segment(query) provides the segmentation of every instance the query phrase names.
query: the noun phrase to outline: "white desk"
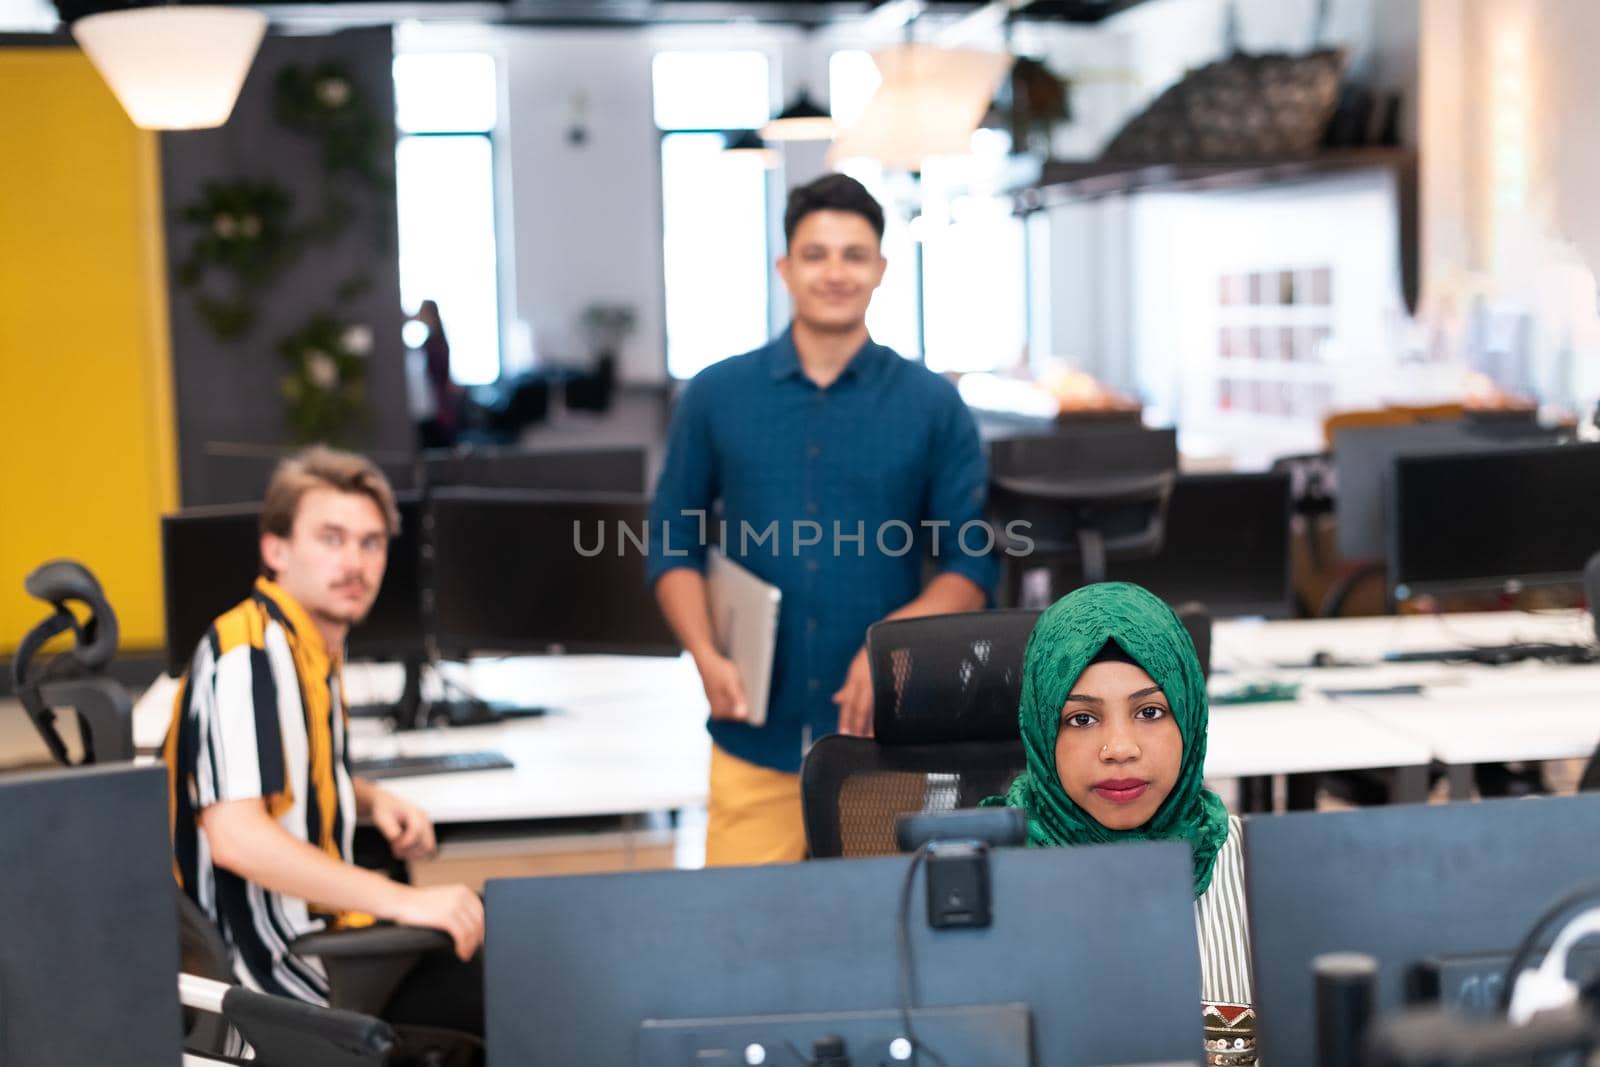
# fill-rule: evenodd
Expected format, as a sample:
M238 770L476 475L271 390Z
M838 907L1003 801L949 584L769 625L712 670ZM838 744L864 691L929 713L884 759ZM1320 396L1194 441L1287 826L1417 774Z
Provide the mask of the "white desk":
M1475 763L1587 757L1600 739L1600 667L1526 663L1502 667L1440 663L1382 663L1383 652L1537 640L1572 644L1593 638L1587 613L1502 613L1274 622L1220 622L1213 635L1213 693L1255 681L1294 681L1303 687L1298 701L1212 707L1206 774L1215 779L1396 767L1407 795L1415 791L1418 769L1437 759L1455 769L1451 784L1461 796ZM569 656L482 660L448 666L449 673L482 697L554 705L556 715L489 726L386 735L371 721L357 721L352 730L352 754L361 758L497 748L518 764L513 770L394 779L385 784L420 804L438 824L479 823L677 810L705 804L709 755L705 700L691 661L685 658ZM143 750L156 747L167 725L175 683L167 679L148 690L136 711L136 741ZM399 667L355 664L346 669L346 683L353 702L397 698L402 676ZM1379 688L1409 684L1425 686L1419 695L1325 697L1325 688ZM1304 666L1318 650L1365 666L1315 669Z
M557 656L485 660L446 665L447 674L482 698L550 706L548 716L483 726L390 733L375 719L352 722L350 749L353 759L491 749L501 751L517 765L513 769L386 779L383 786L418 803L438 825L484 823L667 811L704 806L707 794L710 742L705 728L706 702L692 662L687 657ZM143 695L135 711L136 744L144 751L158 746L169 719L176 683L164 678ZM345 683L351 703L397 699L404 675L398 666L354 664L345 669ZM424 689L429 696L439 693L436 685Z
M1334 706L1384 731L1412 739L1449 768L1453 797L1470 796L1472 764L1589 757L1600 740L1600 665L1569 665L1528 661L1504 666L1452 663L1384 663L1383 652L1508 644L1526 641L1578 644L1595 640L1591 617L1582 611L1541 614L1500 612L1473 614L1255 623L1224 622L1215 627L1213 646L1214 688L1227 688L1250 681L1294 681L1303 687L1297 703L1252 705L1264 712L1279 708L1289 715L1328 688L1382 688L1407 685L1422 685L1422 692L1397 694L1370 693L1340 697ZM1315 669L1305 666L1318 651L1363 665ZM1343 748L1344 738L1319 726L1315 742ZM1236 709L1216 708L1212 718Z
M1389 616L1326 620L1254 621L1219 621L1213 629L1212 662L1214 672L1310 667L1310 656L1324 650L1344 659L1378 661L1385 652L1423 650L1536 641L1559 643L1582 643L1595 641L1593 625L1587 612L1567 611L1547 613L1495 612L1424 616Z
M1211 709L1207 746L1206 773L1208 778L1244 778L1279 774L1404 767L1425 767L1432 757L1428 745L1412 736L1374 721L1362 713L1325 700L1313 698L1300 701L1218 706Z

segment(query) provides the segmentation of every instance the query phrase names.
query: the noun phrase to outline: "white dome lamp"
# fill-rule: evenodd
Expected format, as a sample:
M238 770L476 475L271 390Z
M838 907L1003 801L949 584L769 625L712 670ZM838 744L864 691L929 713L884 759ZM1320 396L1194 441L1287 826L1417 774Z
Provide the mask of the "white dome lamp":
M87 15L70 24L71 33L137 127L158 130L187 130L219 127L227 121L269 22L261 12L241 7L169 5L123 9Z

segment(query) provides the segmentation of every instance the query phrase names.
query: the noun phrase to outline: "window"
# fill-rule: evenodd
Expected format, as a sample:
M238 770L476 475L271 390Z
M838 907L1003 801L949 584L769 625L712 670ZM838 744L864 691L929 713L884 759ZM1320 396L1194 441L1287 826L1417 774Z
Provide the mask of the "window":
M1010 369L1024 362L1026 347L1027 258L1022 221L1012 214L1009 198L964 193L950 199L941 220L937 197L927 196L922 221L925 357L928 368L941 372L993 371Z
M768 57L759 51L675 51L658 53L653 60L652 73L655 122L661 130L737 130L761 128L771 116Z
M485 384L498 379L501 368L500 302L497 263L493 133L497 120L498 81L494 58L483 54L422 53L397 56L394 63L397 127L396 178L401 300L413 312L426 298L436 301L450 343L452 378L465 385Z
M890 266L867 318L874 338L909 356L921 356L930 368L940 372L989 371L1009 368L1021 362L1026 351L1028 262L1022 221L1012 216L1009 197L1002 194L1010 138L982 128L973 134L971 156L927 158L919 181L907 175L885 175L880 164L870 159L842 159L838 169L858 179L883 203L887 217L884 250ZM868 52L843 50L830 57L830 99L836 121L844 127L859 119L882 80Z
M758 347L769 339L770 270L768 173L758 160L723 153L726 132L760 127L771 116L769 63L764 53L749 51L659 53L652 67L656 122L663 133L661 149L667 362L670 376L685 379L722 358Z
M841 159L837 169L861 182L885 209L883 253L889 263L883 281L868 310L867 323L873 339L912 359L921 357L923 349L920 304L921 254L900 204L915 199L915 181L908 176L886 175L881 164L869 158ZM858 121L882 79L869 53L855 50L833 53L829 63L830 111L841 129Z

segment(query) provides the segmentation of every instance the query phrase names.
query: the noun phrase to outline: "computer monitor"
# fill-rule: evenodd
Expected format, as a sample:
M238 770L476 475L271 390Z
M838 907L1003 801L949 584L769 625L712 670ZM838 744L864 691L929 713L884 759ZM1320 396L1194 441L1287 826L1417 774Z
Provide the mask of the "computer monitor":
M273 474L284 459L293 454L297 449L245 443L207 441L192 468L185 466L184 486L201 497L207 506L236 504L245 505L259 502ZM416 490L417 461L412 455L397 451L364 451L364 455L378 467L396 492Z
M1580 582L1585 563L1600 547L1600 444L1568 444L1437 455L1399 456L1395 461L1390 501L1393 516L1388 557L1390 587L1397 601L1420 595Z
M1243 616L1288 617L1293 613L1290 568L1291 483L1288 473L1181 474L1175 482L1167 513L1161 552L1151 557L1111 561L1107 578L1140 584L1171 604L1200 601L1212 616Z
M181 1059L182 1022L176 986L179 965L176 899L168 826L166 773L162 767L121 764L0 776L0 856L8 857L6 875L0 878L0 914L8 917L0 944L0 1060L7 1064L48 1064L54 1067L98 1067L111 1061L127 1067L174 1067Z
M491 881L487 887L486 1020L491 1065L595 1064L666 1067L746 1062L740 1039L733 1059L716 1059L705 1047L645 1061L643 1043L672 1026L701 1033L765 1034L783 1050L768 1063L793 1063L782 1041L810 1051L810 1038L833 1032L845 1036L856 1064L887 1062L882 1043L900 1033L897 916L908 856L755 867ZM1031 1017L1032 1061L1044 1067L1198 1061L1203 1042L1191 861L1187 844L1164 842L1060 849L1005 849L990 853L991 925L986 928L931 929L923 871L911 889L909 928L919 1008L1021 1004ZM936 1043L933 1019L916 1015L917 1036L953 1067L1028 1067L1000 1043L963 1055ZM952 1043L960 1025L944 1019ZM915 1063L940 1062L924 1053Z
M167 671L175 677L187 670L197 645L215 618L248 596L260 567L259 536L260 504L190 508L162 518ZM351 630L346 650L351 659L393 659L423 653L421 546L423 542L422 508L416 495L402 493L397 500L401 516L401 532L390 544L384 580L368 618Z
M638 495L529 493L505 490L439 489L432 494L434 616L439 647L447 654L565 651L655 655L675 655L680 649L646 582L643 538L661 533L647 529L649 500Z
M1575 796L1494 800L1470 804L1396 806L1341 813L1294 813L1246 818L1244 845L1255 992L1262 1063L1312 1063L1317 1053L1311 959L1320 954L1345 950L1371 954L1380 963L1376 1007L1379 1015L1396 1010L1405 1001L1407 985L1429 960L1478 953L1510 954L1550 902L1576 884L1600 875L1594 843L1600 836L1600 793Z
M1351 428L1339 431L1334 448L1336 520L1339 555L1348 559L1382 559L1388 548L1388 532L1393 520L1388 508L1390 483L1396 457L1406 454L1503 448L1520 442L1534 442L1553 439L1555 431L1544 430L1526 417L1503 420L1450 420L1401 426Z
M487 448L428 454L423 467L430 487L469 487L553 492L596 492L640 494L648 492L646 450L640 447L533 450L510 448Z

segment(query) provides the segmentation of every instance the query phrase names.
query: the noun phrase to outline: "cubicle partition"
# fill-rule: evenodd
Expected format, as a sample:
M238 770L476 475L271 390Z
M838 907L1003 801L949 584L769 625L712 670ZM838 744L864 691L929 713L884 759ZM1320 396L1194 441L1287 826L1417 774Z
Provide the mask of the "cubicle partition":
M120 764L0 777L0 855L7 868L0 876L0 915L7 917L0 941L0 1063L57 1067L174 1067L180 1062L181 1022L176 978L179 964L176 894L167 814L167 777L163 768Z

